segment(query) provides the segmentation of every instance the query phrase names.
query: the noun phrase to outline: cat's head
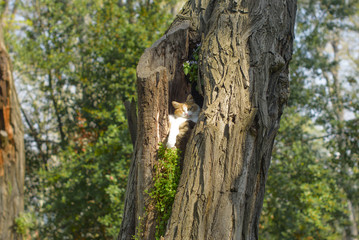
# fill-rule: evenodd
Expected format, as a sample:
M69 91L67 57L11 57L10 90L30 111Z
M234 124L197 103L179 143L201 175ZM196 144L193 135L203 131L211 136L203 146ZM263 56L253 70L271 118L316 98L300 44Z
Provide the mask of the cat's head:
M179 103L175 101L172 101L172 104L175 109L174 115L177 117L189 118L191 115L195 114L199 115L198 114L200 110L200 107L195 103L193 98L191 94L190 93L187 98L185 103Z

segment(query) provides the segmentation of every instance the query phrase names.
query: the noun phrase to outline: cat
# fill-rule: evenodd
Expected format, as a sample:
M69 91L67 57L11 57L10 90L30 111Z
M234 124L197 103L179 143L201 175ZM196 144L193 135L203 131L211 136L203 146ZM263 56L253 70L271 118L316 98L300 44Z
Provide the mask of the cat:
M179 103L175 101L172 101L172 104L175 109L174 114L175 115L169 115L170 126L169 137L168 135L167 146L169 148L173 148L176 144L176 140L178 135L186 135L186 131L187 133L191 129L187 123L184 127L183 124L187 121L191 121L195 123L198 121L198 117L201 109L200 108L194 101L194 100L191 94L187 96L187 98L185 103Z

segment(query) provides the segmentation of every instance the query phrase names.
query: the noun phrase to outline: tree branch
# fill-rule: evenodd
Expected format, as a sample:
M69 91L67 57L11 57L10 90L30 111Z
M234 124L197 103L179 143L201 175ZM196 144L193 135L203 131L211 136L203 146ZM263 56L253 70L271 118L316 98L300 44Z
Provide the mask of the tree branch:
M128 124L129 129L133 146L134 148L135 146L137 134L137 117L136 104L133 98L132 101L125 101L124 106L125 104L126 113Z
M60 133L61 141L61 146L63 149L65 142L66 138L65 134L63 130L63 125L59 110L59 108L57 102L55 98L54 92L52 84L52 77L51 70L49 70L48 77L49 88L51 100L54 106L54 108L58 124L58 129Z

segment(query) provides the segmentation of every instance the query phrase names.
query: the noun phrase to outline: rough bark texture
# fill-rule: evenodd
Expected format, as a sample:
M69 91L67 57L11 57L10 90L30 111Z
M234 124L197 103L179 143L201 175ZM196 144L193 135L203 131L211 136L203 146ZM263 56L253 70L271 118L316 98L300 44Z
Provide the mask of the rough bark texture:
M182 68L183 61L188 58L188 41L189 37L188 28L188 23L184 23L183 25L176 27L176 29L168 33L154 44L151 48L147 49L141 58L137 68L138 114L137 134L135 147L130 170L126 193L124 216L124 220L122 223L119 239L131 239L135 232L136 227L141 225L142 239L154 239L155 227L155 213L152 208L151 202L145 191L149 189L152 185L152 170L156 160L156 156L159 142L163 142L167 136L168 128L168 114L170 106L169 102L173 100L184 101L190 91L190 86L185 80ZM146 214L145 207L149 214Z
M142 191L151 186L151 173L157 145L167 134L167 105L173 99L185 97L172 89L182 90L186 84L180 79L172 76L174 65L175 71L181 68L168 62L183 62L193 43L201 42L200 61L200 79L204 82L203 87L204 105L197 124L194 129L186 149L182 173L165 239L258 239L258 226L263 200L265 183L275 136L279 127L280 117L289 94L288 83L288 65L291 58L296 8L296 0L253 0L249 1L231 0L190 0L177 16L166 35L145 52L138 66L139 93L139 125L133 165L131 169L127 191L137 185L137 190L127 193L123 228L118 239L130 239L130 233L134 234L137 221L128 219L144 215L140 208L148 200ZM150 209L149 213L153 215L143 221L144 225L142 239L154 239L153 234L155 213ZM161 74L166 75L169 82L169 91L162 90L158 87L153 89L154 84L150 77L144 77L144 72L150 76L159 73L160 79L167 80ZM151 108L151 116L147 119L142 116L146 108ZM168 38L180 32L184 33L174 38ZM164 81L160 86L167 86ZM158 90L165 95L157 94Z
M5 240L22 239L21 235L16 234L14 223L15 218L19 216L19 213L23 211L24 205L24 185L25 159L23 137L23 127L21 119L19 104L12 77L9 57L6 51L2 37L0 35L0 131L1 135L0 158L0 238Z

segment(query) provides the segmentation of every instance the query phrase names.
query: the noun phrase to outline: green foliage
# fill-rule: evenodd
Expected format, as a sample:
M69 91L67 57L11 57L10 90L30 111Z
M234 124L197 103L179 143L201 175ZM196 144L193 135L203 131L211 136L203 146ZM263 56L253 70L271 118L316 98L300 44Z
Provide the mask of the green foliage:
M15 223L16 230L22 234L37 229L41 239L111 239L117 235L121 221L125 184L132 148L127 130L122 101L135 97L136 65L145 48L150 46L165 30L172 16L167 11L176 1L66 0L62 1L44 0L20 1L18 16L4 21L4 36L14 64L14 75L19 88L26 128L26 209L29 213L18 218ZM351 201L357 210L359 205L358 130L358 57L353 53L341 54L339 59L325 49L336 42L339 49L347 44L341 40L358 32L357 18L358 10L358 1L314 0L310 1L299 1L296 30L295 51L291 65L291 96L288 109L284 113L268 177L267 190L260 230L263 239L338 239L348 228L347 200ZM157 239L164 233L179 178L178 167L174 160L178 154L161 146L159 152L159 163L156 167L155 187L152 192L158 214ZM183 68L191 83L198 83L198 59L199 47L188 62L184 63ZM352 61L357 69L338 74L341 65L348 65Z
M61 160L61 165L55 166L48 171L43 171L43 178L46 179L46 188L48 192L44 207L43 214L48 218L48 222L41 228L41 235L43 238L54 239L82 238L91 239L111 239L118 234L122 216L122 212L130 155L131 157L132 147L129 143L128 135L125 124L120 127L113 125L98 138L97 142L82 151L70 147L59 156Z
M194 61L185 61L187 62L183 63L183 68L185 75L188 75L189 77L190 82L193 83L197 82L198 76L198 63Z
M158 239L165 234L168 219L171 215L172 207L177 189L181 173L179 163L180 153L180 149L168 149L161 143L158 150L158 162L155 166L154 185L151 189L149 195L155 202L155 207L157 214L156 239Z
M143 223L141 219L142 219L140 215L138 218L138 226L136 226L136 234L132 236L132 239L135 240L140 240L140 236L143 234ZM144 213L147 214L147 211Z
M40 239L113 239L118 233L121 222L125 187L132 148L128 132L123 101L129 99L136 98L136 65L141 55L166 29L172 16L168 11L176 1L153 1L81 0L67 1L38 0L20 2L18 22L14 24L16 34L5 34L14 60L14 74L20 81L19 93L25 119L27 171L26 184L26 210L37 214Z
M358 4L353 1L299 1L296 30L295 49L290 68L291 95L288 103L289 107L284 112L273 152L271 167L269 171L260 229L262 239L339 239L343 236L350 236L349 226L355 224L349 221L348 201L358 208L358 184L359 180L357 160L358 146L357 102L357 87L352 84L356 71L341 71L342 64L355 70L355 65L351 65L348 60L344 60L346 54L342 46L353 47L347 39L349 35L357 36L358 32L350 20L353 15L358 13ZM350 120L350 115L356 116Z
M198 79L198 66L199 56L200 46L199 44L192 54L191 60L189 60L183 63L183 68L184 74L189 76L189 81L192 83L197 83Z
M20 216L15 219L15 222L14 227L16 232L21 235L24 236L32 229L36 226L35 221L36 223L35 215L30 213L21 213Z
M332 177L334 173L326 166L328 159L328 152L322 149L323 140L313 137L317 134L313 124L307 117L303 117L299 114L295 112L295 108L287 108L281 122L281 126L272 158L271 167L268 174L266 193L266 199L264 203L261 219L261 239L330 239L338 239L341 235L337 228L344 216L345 208L345 193L337 186L335 181Z

